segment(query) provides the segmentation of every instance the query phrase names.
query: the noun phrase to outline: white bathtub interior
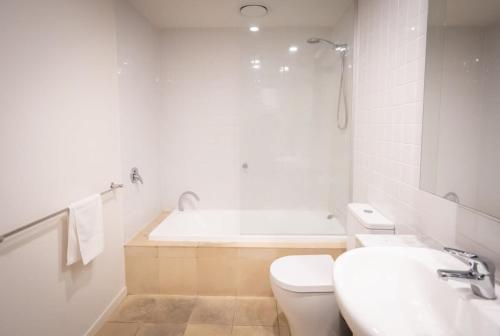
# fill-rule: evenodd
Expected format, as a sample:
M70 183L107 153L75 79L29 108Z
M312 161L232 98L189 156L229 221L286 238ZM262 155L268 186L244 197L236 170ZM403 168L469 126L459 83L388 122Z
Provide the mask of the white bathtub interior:
M189 210L183 211L175 210L154 229L149 235L150 240L163 241L210 241L214 242L267 241L319 240L323 241L342 238L345 233L344 227L338 219L329 215L328 211L306 210Z

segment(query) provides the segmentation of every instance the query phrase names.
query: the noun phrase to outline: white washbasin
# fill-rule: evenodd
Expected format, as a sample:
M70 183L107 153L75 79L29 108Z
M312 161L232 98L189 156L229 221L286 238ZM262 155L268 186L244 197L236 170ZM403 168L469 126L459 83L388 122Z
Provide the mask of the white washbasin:
M391 336L430 335L434 336L449 335L485 335L489 336L500 335L500 299L488 300L477 297L472 292L468 284L438 279L436 272L437 268L456 269L467 269L467 266L455 258L443 252L425 248L393 247L366 247L351 250L341 255L335 262L334 279L338 304L344 317L356 336L375 335ZM496 288L497 296L500 297L499 285Z

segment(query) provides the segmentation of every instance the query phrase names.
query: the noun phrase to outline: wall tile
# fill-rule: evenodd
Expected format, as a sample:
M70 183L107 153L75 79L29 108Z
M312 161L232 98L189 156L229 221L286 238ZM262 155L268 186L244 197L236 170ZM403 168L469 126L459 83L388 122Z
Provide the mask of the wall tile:
M237 295L237 258L199 258L197 264L198 286L198 295Z
M354 121L353 186L353 200L359 202L369 202L396 223L396 233L418 233L426 235L443 245L458 246L489 255L493 259L500 261L500 223L427 193L419 190L420 170L420 157L422 125L428 0L359 0L357 29L358 33L358 54L355 64L357 72Z
M197 258L173 258L159 257L159 292L162 294L191 295L198 295L198 283Z
M152 294L159 293L159 269L158 258L144 256L136 257L129 256L125 258L126 282L128 294Z

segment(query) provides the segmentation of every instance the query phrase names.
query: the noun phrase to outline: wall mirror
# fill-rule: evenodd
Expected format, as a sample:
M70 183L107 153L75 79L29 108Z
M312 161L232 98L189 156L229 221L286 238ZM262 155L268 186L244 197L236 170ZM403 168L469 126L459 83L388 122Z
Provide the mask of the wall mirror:
M427 36L421 168L420 188L423 190L500 219L500 0L430 0Z

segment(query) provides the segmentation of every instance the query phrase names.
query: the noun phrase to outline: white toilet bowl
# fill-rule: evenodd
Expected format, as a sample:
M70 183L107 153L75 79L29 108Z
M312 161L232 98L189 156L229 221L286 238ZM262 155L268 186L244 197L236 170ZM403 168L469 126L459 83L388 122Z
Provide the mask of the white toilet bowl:
M270 267L270 277L272 290L279 305L287 318L292 336L336 336L342 334L340 315L335 298L333 278L333 270L334 262L332 257L328 255L302 255L298 256L287 256L275 260Z

